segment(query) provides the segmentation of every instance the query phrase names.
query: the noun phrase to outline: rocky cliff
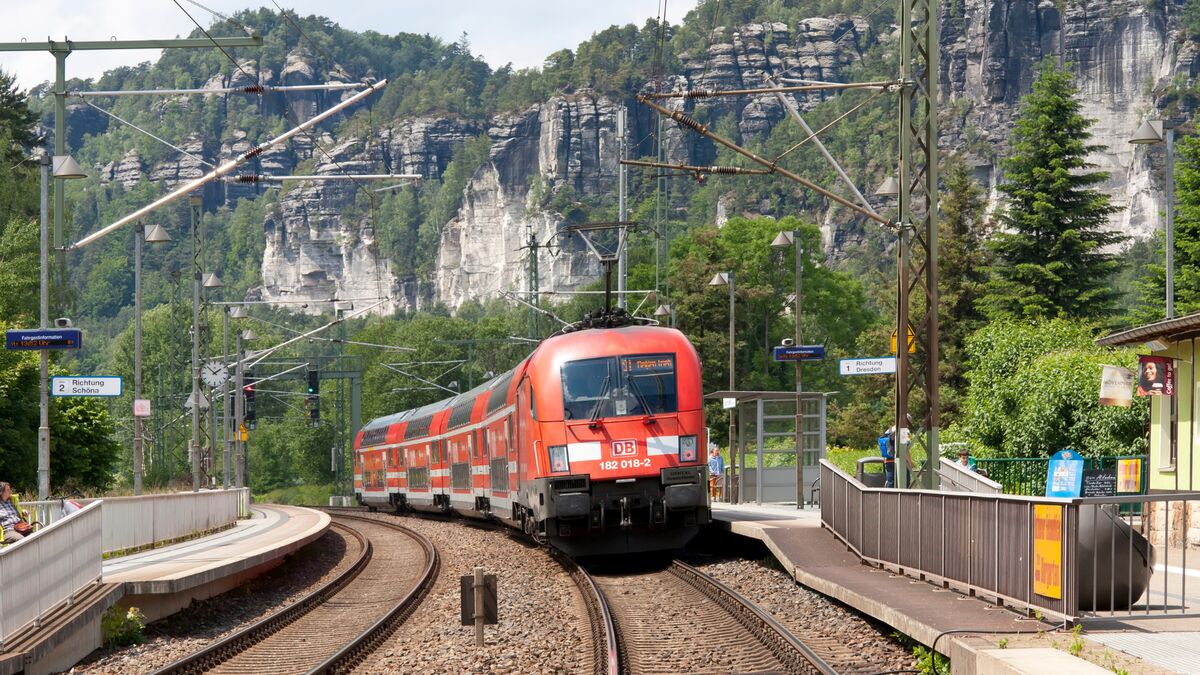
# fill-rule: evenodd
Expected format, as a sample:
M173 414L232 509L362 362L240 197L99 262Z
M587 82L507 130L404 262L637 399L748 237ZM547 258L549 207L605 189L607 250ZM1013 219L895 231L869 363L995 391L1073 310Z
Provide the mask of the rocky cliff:
M397 278L375 241L371 213L352 206L363 187L348 183L302 183L285 190L264 224L266 244L261 283L251 294L267 300L389 296L380 311L417 308L436 301L455 308L470 300L528 291L528 242L554 242L564 217L548 209L543 196L569 186L579 197L613 204L618 166L617 110L629 106L631 154L652 154L653 148L637 145L652 137L658 117L640 105L580 90L480 123L445 116L390 120L355 137L307 139L257 157L253 170L269 174L289 173L303 163L321 172L397 172L439 177L461 144L485 132L491 140L490 156L468 181L458 213L441 227L436 268L429 278ZM968 150L979 176L993 191L1000 177L996 158L1004 154L1019 98L1028 91L1036 64L1044 58L1061 58L1074 69L1088 116L1096 119L1094 163L1112 173L1108 189L1123 208L1112 224L1131 235L1145 237L1155 229L1162 204L1159 153L1129 146L1127 139L1143 118L1157 116L1163 92L1171 82L1193 82L1200 67L1194 44L1179 38L1178 18L1183 0L1165 0L1163 6L1138 0L1085 0L1061 5L1045 0L958 0L943 4L941 58L943 149ZM785 24L759 23L717 29L718 39L703 53L681 54L682 72L665 83L666 89L738 89L764 86L767 76L845 82L877 42L895 35L875 35L864 18L840 15ZM186 154L149 166L135 151L101 168L103 179L130 187L147 178L170 186L201 174L207 163L250 149L246 134L232 131L218 148L207 148L197 136L181 141ZM574 238L562 237L560 251L539 251L540 289L568 292L598 277L599 267ZM210 87L263 83L303 84L340 80L339 72L317 72L307 51L295 50L278 75L243 61L241 70L210 81ZM732 113L742 137L762 137L786 116L773 94L703 101L717 113ZM667 161L704 164L716 155L711 144L674 124L665 126ZM263 107L302 120L331 105L342 93L266 98ZM212 207L263 191L259 186L225 185L205 195ZM808 110L834 93L816 92L792 97L800 110ZM80 127L97 123L80 108ZM877 176L858 176L862 189ZM693 111L697 102L679 103Z

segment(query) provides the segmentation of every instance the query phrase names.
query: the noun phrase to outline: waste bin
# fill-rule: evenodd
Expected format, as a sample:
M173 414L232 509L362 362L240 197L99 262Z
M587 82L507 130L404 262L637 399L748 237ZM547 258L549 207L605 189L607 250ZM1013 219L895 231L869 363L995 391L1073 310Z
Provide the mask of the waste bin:
M886 477L884 473L884 462L882 457L864 457L857 460L856 472L855 476L858 481L867 487L880 488L884 487L886 482ZM869 471L868 466L873 466ZM876 464L878 468L874 468Z

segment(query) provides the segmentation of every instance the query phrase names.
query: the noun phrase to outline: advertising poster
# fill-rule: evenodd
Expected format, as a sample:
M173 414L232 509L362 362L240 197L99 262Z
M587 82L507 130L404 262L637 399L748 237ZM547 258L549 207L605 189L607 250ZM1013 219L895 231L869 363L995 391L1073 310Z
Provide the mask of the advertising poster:
M1036 594L1055 599L1062 599L1062 541L1063 507L1058 505L1034 505L1034 532L1033 589Z
M1160 395L1173 396L1175 380L1174 376L1173 361L1167 357L1149 356L1139 356L1139 366L1137 395L1142 396Z
M1082 456L1070 449L1064 449L1052 456L1049 463L1045 496L1052 497L1072 498L1080 496L1082 486L1084 462Z
M1132 406L1132 394L1136 379L1135 373L1129 369L1115 366L1106 365L1102 367L1102 377L1099 395L1099 404L1106 405L1128 407Z
M1117 461L1117 472L1118 476L1117 485L1117 493L1141 493L1141 483L1142 459L1134 459L1121 459Z

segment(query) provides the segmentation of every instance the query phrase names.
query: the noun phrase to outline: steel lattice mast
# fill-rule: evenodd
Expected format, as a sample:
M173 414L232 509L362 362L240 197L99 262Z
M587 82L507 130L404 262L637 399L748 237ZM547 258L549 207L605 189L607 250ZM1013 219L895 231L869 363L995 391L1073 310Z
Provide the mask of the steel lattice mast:
M939 29L936 0L900 0L900 77L902 84L899 111L899 195L897 261L897 365L896 380L897 486L908 486L907 475L912 445L923 446L928 462L919 477L921 486L932 489L937 466L940 413L938 386L938 278L937 261L938 159L937 152L938 132L937 105ZM911 357L906 347L908 326L914 331L915 352ZM917 432L909 440L907 430Z

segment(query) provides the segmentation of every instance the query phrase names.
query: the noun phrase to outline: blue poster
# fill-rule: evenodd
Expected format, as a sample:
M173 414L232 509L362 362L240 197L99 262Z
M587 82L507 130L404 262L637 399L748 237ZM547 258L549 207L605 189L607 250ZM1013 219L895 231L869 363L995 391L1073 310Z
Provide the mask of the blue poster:
M1059 497L1072 498L1080 496L1082 483L1084 462L1082 456L1070 449L1064 449L1052 456L1049 462L1045 495L1049 497Z

